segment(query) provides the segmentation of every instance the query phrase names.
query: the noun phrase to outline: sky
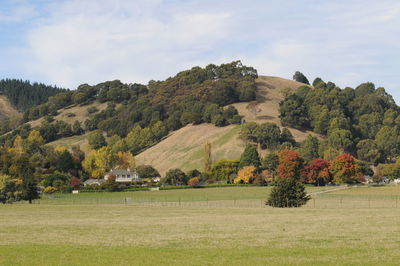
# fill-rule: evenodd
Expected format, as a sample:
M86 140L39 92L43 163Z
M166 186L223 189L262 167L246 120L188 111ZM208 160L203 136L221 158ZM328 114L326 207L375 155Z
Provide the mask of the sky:
M246 0L211 0L194 1L183 0L0 0L0 78L14 78L30 80L72 89L83 83L93 84L116 79L129 83L139 82L146 84L150 80L162 80L194 66L205 66L210 63L216 64L240 60L246 65L255 67L260 75L278 76L290 79L297 70L305 74L311 82L316 77L335 82L340 87L355 87L363 82L370 81L375 83L377 87L382 86L400 103L400 59L400 1L396 0L338 0L332 1L318 0Z

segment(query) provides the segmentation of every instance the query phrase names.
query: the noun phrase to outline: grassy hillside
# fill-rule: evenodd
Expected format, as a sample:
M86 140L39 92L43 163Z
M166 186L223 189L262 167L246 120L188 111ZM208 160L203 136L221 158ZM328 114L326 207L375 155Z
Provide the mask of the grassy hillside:
M176 168L180 168L185 171L193 169L203 170L203 146L208 140L212 145L212 155L214 161L221 159L238 159L245 147L245 143L237 138L241 126L236 126L218 127L208 124L202 124L200 125L189 125L174 132L167 138L156 145L139 154L136 158L138 164L150 164L159 170L162 175L169 169ZM262 76L257 79L258 92L257 90L257 100L260 104L261 111L257 114L256 118L246 109L247 103L239 103L233 104L246 121L253 121L257 123L273 122L277 124L281 127L279 116L279 102L284 98L281 93L281 89L288 88L293 89L305 84L277 77L272 77ZM317 135L309 131L304 132L296 129L289 128L289 129L297 141L301 142L310 134Z
M12 105L6 96L1 95L0 98L0 120L5 119L12 117L20 117L21 115L21 113L14 107Z
M139 154L136 158L138 164L151 164L163 175L168 169L175 168L186 170L196 169L203 170L203 147L206 142L210 142L212 147L212 154L213 160L226 159L235 159L239 157L244 147L244 143L237 138L241 126L234 125L223 127L217 127L210 124L202 124L200 125L189 125L172 133L169 137L165 139L156 145Z

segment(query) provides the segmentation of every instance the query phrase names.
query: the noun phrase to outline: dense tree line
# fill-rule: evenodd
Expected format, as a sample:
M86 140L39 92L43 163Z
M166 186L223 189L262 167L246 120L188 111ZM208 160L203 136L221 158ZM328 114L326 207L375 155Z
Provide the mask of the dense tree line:
M280 104L280 118L283 125L301 129L309 129L328 137L320 144L320 150L325 159L343 152L350 153L365 161L376 164L382 162L392 162L400 153L400 109L395 103L392 97L382 87L376 88L373 83L364 83L353 89L348 87L341 89L331 82L325 83L321 78L316 78L313 83L313 87L307 86L302 86L283 100Z
M50 86L40 83L31 83L28 81L19 80L15 79L2 79L0 82L0 94L7 96L12 105L16 107L19 111L24 111L34 106L39 105L46 102L50 96L53 96L61 92L65 92L66 90L59 88L55 86Z
M236 102L245 101L250 101L255 99L257 71L253 68L244 66L240 61L219 65L209 65L204 68L195 67L190 70L180 72L175 76L162 81L150 81L147 86L139 84L124 84L117 80L105 82L92 86L85 84L81 85L74 91L66 91L50 97L46 103L31 108L24 113L24 121L57 115L58 109L73 105L84 105L94 101L109 102L108 107L100 112L95 112L85 121L83 126L86 131L100 130L106 133L108 137L115 136L127 138L128 150L136 153L157 142L171 131L176 130L188 124L212 123L217 126L222 126L241 123L242 118L234 107L226 105ZM41 131L47 141L53 140L65 136L68 131L60 134L54 134L52 128L56 127L64 129L63 125L54 122L46 125ZM139 136L139 140L132 141L132 135Z

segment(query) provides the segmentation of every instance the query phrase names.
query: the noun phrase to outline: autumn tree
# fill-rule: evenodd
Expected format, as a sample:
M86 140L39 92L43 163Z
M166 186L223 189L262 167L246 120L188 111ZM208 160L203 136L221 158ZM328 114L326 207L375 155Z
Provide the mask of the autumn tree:
M115 160L116 160L112 167L120 168L121 169L133 169L135 166L135 158L132 154L131 152L119 152L115 154Z
M339 184L343 183L350 184L358 183L360 180L361 170L354 157L347 153L343 153L335 158L331 163L329 167L329 171L330 171L333 177L333 182Z
M237 177L234 179L234 183L237 184L247 184L252 183L255 177L256 169L256 167L252 166L246 166L239 170Z
M331 176L329 170L329 162L323 159L319 158L315 159L308 165L304 168L303 177L304 182L306 183L318 185L318 186L328 184L331 180Z
M278 153L279 160L278 175L281 179L283 179L292 178L298 180L300 179L301 173L303 166L303 161L302 159L296 151L290 150L283 150Z

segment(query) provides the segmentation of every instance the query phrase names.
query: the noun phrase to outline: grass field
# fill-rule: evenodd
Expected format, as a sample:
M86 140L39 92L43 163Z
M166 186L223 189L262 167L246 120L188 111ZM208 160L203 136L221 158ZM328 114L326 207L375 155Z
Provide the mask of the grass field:
M158 265L277 265L294 264L298 265L319 264L335 265L339 264L354 265L398 265L400 258L400 206L393 205L400 196L400 186L350 188L317 195L304 208L276 209L259 205L271 189L267 187L235 187L141 192L105 193L84 193L76 195L66 195L53 199L42 199L40 204L17 204L0 206L0 265ZM224 206L223 202L232 200L254 202L255 205ZM178 197L184 205L148 205L150 198L154 202L175 203ZM129 204L113 201L125 197L139 199ZM195 205L206 200L222 205ZM318 192L320 188L307 187L309 193ZM381 202L391 202L391 205L380 205ZM71 201L71 196L75 196L75 205ZM95 198L100 198L104 201L96 202ZM355 201L364 204L354 205Z

